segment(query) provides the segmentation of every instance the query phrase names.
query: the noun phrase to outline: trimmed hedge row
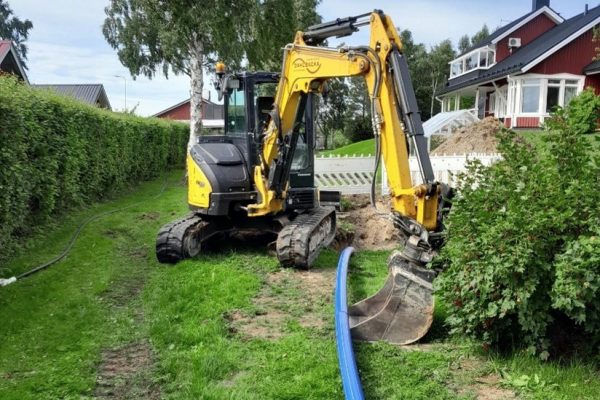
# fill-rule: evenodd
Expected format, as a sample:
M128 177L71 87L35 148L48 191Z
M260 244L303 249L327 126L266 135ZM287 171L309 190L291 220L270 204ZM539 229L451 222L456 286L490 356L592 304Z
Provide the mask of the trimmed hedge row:
M101 199L107 194L134 183L156 177L170 167L183 165L189 128L185 124L173 123L155 119L149 119L102 110L50 92L34 90L20 83L11 77L0 77L0 250L0 260L10 255L16 246L17 238L26 235L57 213L88 202Z

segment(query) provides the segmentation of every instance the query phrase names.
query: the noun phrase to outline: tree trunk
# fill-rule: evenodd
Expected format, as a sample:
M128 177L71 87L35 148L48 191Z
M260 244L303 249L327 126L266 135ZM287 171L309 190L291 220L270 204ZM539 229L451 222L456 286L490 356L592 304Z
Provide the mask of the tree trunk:
M430 107L430 118L433 117L435 100L435 93L437 86L437 78L436 76L432 76L432 91Z
M190 46L190 75L191 79L190 94L190 135L188 143L188 152L193 145L197 143L202 129L202 111L203 75L203 69L202 67L204 54L203 53L203 45L195 35Z

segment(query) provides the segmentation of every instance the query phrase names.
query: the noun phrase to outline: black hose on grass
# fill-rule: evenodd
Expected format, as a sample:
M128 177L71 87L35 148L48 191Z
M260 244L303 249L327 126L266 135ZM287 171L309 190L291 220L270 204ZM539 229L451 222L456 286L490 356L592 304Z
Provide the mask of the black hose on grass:
M10 278L4 279L0 278L0 286L5 286L32 275L49 267L55 264L67 256L73 247L82 230L90 223L105 216L126 210L143 203L146 201L140 201L127 206L100 213L87 218L78 226L64 250L56 257L32 269ZM150 199L156 199L163 194L167 187L168 175L166 175L162 186L158 194Z

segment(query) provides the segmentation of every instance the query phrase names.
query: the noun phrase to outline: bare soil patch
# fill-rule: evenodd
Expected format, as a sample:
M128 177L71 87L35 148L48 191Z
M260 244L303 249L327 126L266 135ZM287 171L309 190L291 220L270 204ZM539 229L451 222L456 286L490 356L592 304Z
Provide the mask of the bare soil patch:
M399 247L400 237L398 230L394 226L392 221L385 216L390 212L390 205L388 200L377 199L377 209L371 207L368 195L352 195L347 197L351 206L344 212L338 213L339 224L336 239L337 247L344 247L344 245L352 245L358 250L366 249L373 250L391 250Z
M259 295L253 299L251 311L235 310L224 315L229 324L230 331L235 334L240 334L245 337L252 338L276 339L285 335L287 324L295 320L301 327L320 329L326 327L330 320L329 312L325 305L332 303L335 280L335 269L316 269L305 271L283 269L279 271L268 274Z
M102 354L102 360L99 366L94 397L101 399L160 399L160 389L151 379L151 371L153 364L153 354L150 344L144 340L139 342L132 343L119 348L106 350Z
M444 155L476 153L495 153L496 151L498 142L495 135L501 128L500 122L496 119L492 117L487 117L480 122L458 129L434 150L430 153L433 155Z
M476 400L509 400L518 398L515 392L500 386L501 378L497 373L490 373L484 362L480 359L476 358L464 358L459 361L453 370L453 379L456 381L452 385L457 393L463 395L474 395Z
M143 220L155 221L156 220L160 217L160 213L158 212L144 212L146 213L142 213L138 218L138 219Z

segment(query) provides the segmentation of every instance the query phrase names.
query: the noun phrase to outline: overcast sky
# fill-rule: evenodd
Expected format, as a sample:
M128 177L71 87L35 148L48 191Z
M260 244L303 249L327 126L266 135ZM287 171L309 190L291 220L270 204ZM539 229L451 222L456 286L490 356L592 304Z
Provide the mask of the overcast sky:
M125 80L114 75L126 76L128 108L138 104L137 112L141 115L152 115L189 97L189 79L185 76L171 76L167 79L160 75L151 80L141 77L134 80L120 63L115 52L106 42L101 32L101 26L105 17L104 10L110 0L7 0L17 17L31 19L34 25L29 38L28 75L31 83L44 84L71 83L100 83L104 84L113 109L123 109L125 100ZM415 41L431 46L449 37L455 44L464 33L474 34L485 23L492 29L510 22L531 10L531 0L422 0L400 1L384 0L371 2L356 0L323 0L318 9L324 20L359 14L378 8L390 15L398 26L412 31ZM571 0L551 0L550 6L565 18L581 13L587 1ZM367 34L362 32L345 41L349 44L367 43ZM589 2L591 7L596 6L597 2ZM204 93L208 96L208 85Z

